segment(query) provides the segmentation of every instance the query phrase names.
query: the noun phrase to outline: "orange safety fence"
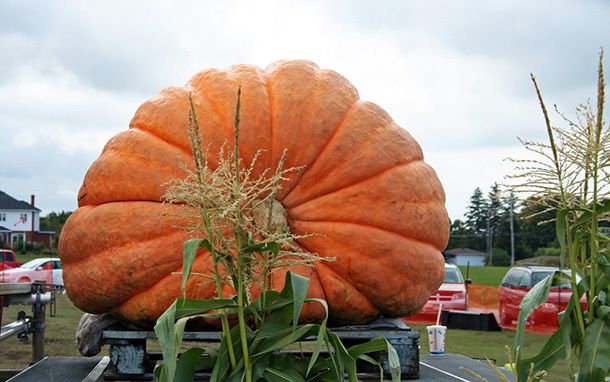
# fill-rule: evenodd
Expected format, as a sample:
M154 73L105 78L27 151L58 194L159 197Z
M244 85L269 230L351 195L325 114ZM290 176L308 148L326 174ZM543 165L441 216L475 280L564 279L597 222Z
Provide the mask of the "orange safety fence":
M468 303L469 307L474 308L497 309L499 303L498 286L491 286L476 284L468 284Z

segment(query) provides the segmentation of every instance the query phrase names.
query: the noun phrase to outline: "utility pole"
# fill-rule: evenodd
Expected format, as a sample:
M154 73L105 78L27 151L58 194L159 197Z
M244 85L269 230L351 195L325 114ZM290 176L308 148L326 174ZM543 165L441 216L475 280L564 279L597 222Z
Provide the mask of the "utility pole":
M513 210L515 207L515 200L512 194L511 193L510 200L510 207L509 211L510 221L510 265L511 267L515 265L515 231L513 215Z
M493 213L490 208L489 210L488 208L487 221L487 236L486 249L489 256L489 265L492 266L493 264L492 248L493 242L492 238L493 236L493 231L492 233L493 228L491 224L491 220L493 215Z

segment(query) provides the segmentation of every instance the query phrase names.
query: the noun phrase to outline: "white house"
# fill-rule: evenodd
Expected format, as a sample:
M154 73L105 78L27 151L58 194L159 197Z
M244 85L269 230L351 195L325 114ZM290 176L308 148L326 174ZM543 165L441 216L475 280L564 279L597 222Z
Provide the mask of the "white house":
M40 214L41 210L35 207L35 196L31 194L31 203L18 200L1 191L0 192L0 247L11 248L19 241L32 242L36 242L51 248L53 241L54 232L40 226Z
M486 253L467 248L455 248L448 250L444 251L444 254L446 262L449 263L461 266L485 266L487 262L489 255Z

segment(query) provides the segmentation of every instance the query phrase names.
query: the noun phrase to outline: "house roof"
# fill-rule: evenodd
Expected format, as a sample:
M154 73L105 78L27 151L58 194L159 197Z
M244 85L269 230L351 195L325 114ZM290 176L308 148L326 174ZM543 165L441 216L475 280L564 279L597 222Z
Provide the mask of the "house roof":
M11 232L11 230L3 226L0 226L0 232Z
M483 256L488 257L488 254L484 252L479 251L468 248L455 248L444 251L444 254L448 255L475 256Z
M10 210L33 211L41 211L41 210L24 201L18 200L10 196L4 192L0 191L0 210Z

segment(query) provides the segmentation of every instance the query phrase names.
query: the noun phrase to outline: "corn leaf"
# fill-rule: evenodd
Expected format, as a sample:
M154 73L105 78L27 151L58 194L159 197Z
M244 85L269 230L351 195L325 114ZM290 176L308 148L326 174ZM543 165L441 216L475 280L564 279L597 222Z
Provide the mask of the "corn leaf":
M200 239L196 238L185 241L184 245L183 256L183 263L182 282L181 286L183 294L183 298L187 299L186 298L186 285L192 269L193 264L196 258L198 249L199 247L203 247L210 251L211 251L211 246L210 242L206 239Z
M524 297L520 304L520 308L514 342L512 348L515 355L515 362L517 365L518 380L527 380L527 376L529 365L525 365L521 362L520 355L524 340L525 328L527 320L532 313L537 308L547 300L551 287L557 285L561 285L562 279L560 272L555 272L536 284Z
M213 360L206 353L204 349L198 348L192 348L181 354L177 362L175 378L174 379L175 382L189 382L193 381L196 370L211 368L213 365Z
M194 315L218 309L227 308L236 308L237 304L231 299L221 299L217 298L204 300L188 299L179 298L177 301L177 305L175 309L174 317L179 318L187 316Z
M588 326L586 330L578 378L578 382L592 382L603 381L608 374L610 367L610 327L606 321L602 319L597 319Z
M385 351L388 355L388 362L393 382L399 382L401 374L399 357L394 347L383 337L376 337L365 343L352 346L347 351L354 359L361 358L368 353L380 351Z

